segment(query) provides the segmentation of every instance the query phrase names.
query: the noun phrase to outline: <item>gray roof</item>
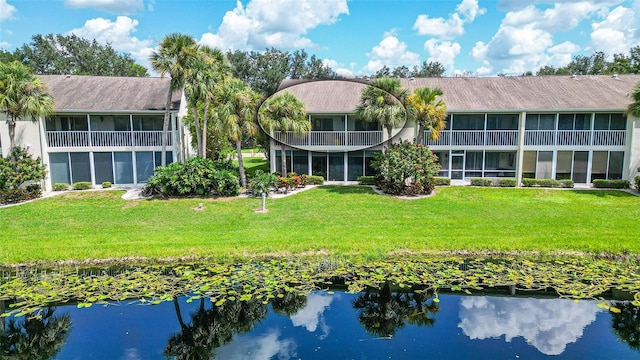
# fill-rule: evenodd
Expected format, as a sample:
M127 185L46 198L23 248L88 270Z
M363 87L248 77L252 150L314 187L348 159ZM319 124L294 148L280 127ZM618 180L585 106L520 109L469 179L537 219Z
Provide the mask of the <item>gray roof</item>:
M629 94L640 81L640 75L620 75L616 77L609 75L595 75L591 76L534 76L512 77L453 77L401 79L401 84L411 92L418 87L438 87L444 91L443 99L449 112L494 111L498 112L517 111L562 111L597 110L624 111L632 101ZM359 105L360 94L367 82L362 80L327 80L313 81L285 80L281 85L279 91L289 91L306 104L307 113L344 113L351 112Z
M47 91L54 99L56 111L85 111L89 112L98 111L135 111L164 110L171 79L154 77L119 77L64 75L38 75L47 87ZM178 109L180 104L181 91L173 93L172 104L172 109Z

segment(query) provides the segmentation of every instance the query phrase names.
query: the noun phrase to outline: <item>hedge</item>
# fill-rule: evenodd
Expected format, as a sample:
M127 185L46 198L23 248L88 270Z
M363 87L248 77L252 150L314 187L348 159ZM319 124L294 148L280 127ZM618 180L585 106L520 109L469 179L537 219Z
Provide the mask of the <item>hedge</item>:
M73 184L72 187L75 190L85 190L93 188L91 182L77 182Z
M375 185L376 183L376 181L375 176L360 176L356 178L360 185Z
M434 177L436 187L437 186L449 186L451 183L451 179L446 177Z
M612 180L596 179L594 180L593 181L593 187L596 188L603 188L624 189L628 189L630 186L630 182L626 180Z
M538 187L561 188L574 188L574 181L569 179L562 180L558 180L547 178L541 179L537 179L524 178L522 181L522 186L527 187Z
M321 176L311 175L307 175L307 183L310 185L323 185L324 183L324 178Z

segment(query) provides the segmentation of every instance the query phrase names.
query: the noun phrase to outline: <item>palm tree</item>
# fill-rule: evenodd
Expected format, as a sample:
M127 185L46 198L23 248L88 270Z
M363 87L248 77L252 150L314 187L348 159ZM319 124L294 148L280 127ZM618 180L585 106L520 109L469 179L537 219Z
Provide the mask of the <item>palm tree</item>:
M284 92L283 94L272 96L260 107L260 123L265 130L269 132L274 131L280 131L282 171L282 177L287 177L285 149L285 138L288 131L295 133L293 134L303 135L311 130L311 124L306 115L304 108L304 104L292 94L288 92Z
M399 127L406 121L407 113L405 106L407 99L408 91L401 87L400 80L396 78L381 78L373 80L361 93L360 105L356 109L356 116L366 121L373 122L377 122L387 130L388 140L391 140L393 129Z
M230 79L224 83L219 94L219 103L217 110L219 119L222 121L225 131L231 140L235 141L239 169L242 186L246 188L247 184L246 175L242 155L241 147L243 135L254 136L258 130L258 126L255 120L258 107L261 99L260 95L252 90L244 81L237 79Z
M408 97L407 101L411 108L411 112L415 119L418 126L418 132L416 140L416 144L421 144L423 140L424 131L428 130L430 134L429 137L432 140L438 140L440 131L444 129L446 125L446 106L442 99L436 98L443 95L442 89L438 88L423 87L415 90L413 94Z
M5 112L7 117L6 122L8 126L10 141L11 154L15 146L15 130L17 121L28 117L33 122L37 122L40 117L45 117L51 115L54 111L54 105L53 98L46 93L45 87L41 80L33 74L29 68L19 62L15 61L10 63L0 63L0 111Z
M635 86L635 87L632 92L631 96L634 102L630 104L628 108L628 113L636 117L640 117L640 83Z
M188 67L191 64L197 48L195 39L187 35L178 33L174 33L165 36L161 42L158 50L153 52L150 58L153 69L159 72L161 76L168 74L171 79L165 106L162 140L161 166L166 166L166 148L168 141L168 130L170 119L171 102L173 93L183 87L187 73Z

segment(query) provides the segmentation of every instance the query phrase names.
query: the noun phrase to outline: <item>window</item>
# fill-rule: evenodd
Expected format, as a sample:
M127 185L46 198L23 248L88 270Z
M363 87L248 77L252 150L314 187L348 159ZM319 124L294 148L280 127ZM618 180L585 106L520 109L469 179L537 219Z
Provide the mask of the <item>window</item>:
M537 153L536 151L524 151L523 156L523 178L535 178Z
M557 155L556 172L556 180L560 180L571 179L572 166L573 156L573 151L558 151Z
M618 113L614 113L610 114L606 113L599 113L595 115L594 124L594 130L626 130L626 119L624 114Z
M153 175L154 171L154 152L136 152L136 167L137 183L145 182Z
M485 114L456 114L453 117L452 130L484 130Z
M83 152L79 153L70 153L71 169L71 180L73 183L78 182L91 182L91 176L89 154L88 152Z
M64 183L71 184L70 170L69 163L69 156L67 152L62 153L49 153L49 164L51 180L52 184L59 183Z
M444 177L448 177L449 175L449 151L434 151L434 153L437 157L438 158L438 162L440 165L440 170L438 174L438 176Z
M552 167L553 151L539 151L537 160L535 178L541 179L544 178L551 178L552 172Z
M591 114L581 113L576 114L560 114L558 121L558 130L590 130L590 124Z
M133 183L133 171L132 152L114 152L115 184L129 184Z
M113 170L113 165L112 152L94 152L94 172L95 180L97 184L107 181L114 183Z
M556 114L527 114L525 125L525 130L555 130L555 120Z
M364 164L365 168L364 171L364 175L368 176L372 176L376 175L376 172L371 165L375 158L376 154L381 153L381 151L377 150L376 151L366 150L365 153Z
M47 131L88 131L88 124L86 115L57 115L46 119L45 126Z
M292 155L293 151L289 150L285 150L287 173L293 171L292 166L293 168L293 162ZM282 171L282 169L281 150L277 150L275 151L276 159L276 167L275 171L280 172Z
M620 151L594 151L592 159L591 177L591 181L598 179L602 179L617 180L622 178L624 156L624 152Z
M483 155L482 151L467 151L465 158L465 177L482 177Z
M309 173L308 168L308 159L307 152L305 151L293 151L293 171L294 171L300 175L303 174L307 174Z
M327 166L327 154L321 153L312 153L312 175L321 176L326 180ZM275 169L279 172L279 167ZM277 160L276 158L276 163L278 163Z
M358 177L364 175L363 169L364 169L364 151L359 151L355 152L350 152L348 155L348 181L356 181Z
M129 115L90 115L91 127L91 131L130 131L131 127Z
M334 131L334 124L334 119L330 117L312 117L312 130L315 131ZM341 130L339 129L335 129L336 130Z
M518 130L518 121L519 117L518 114L487 114L487 130Z
M133 127L133 131L162 131L163 129L164 117L161 115L132 115Z

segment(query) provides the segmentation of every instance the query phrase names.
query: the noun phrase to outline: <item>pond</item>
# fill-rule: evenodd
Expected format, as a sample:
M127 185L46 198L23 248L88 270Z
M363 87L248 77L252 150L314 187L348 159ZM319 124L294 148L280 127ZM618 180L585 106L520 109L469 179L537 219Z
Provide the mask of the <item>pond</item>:
M618 312L605 310L595 300L577 300L549 297L511 296L501 293L478 292L471 295L456 293L408 292L393 292L386 286L354 294L338 291L312 291L306 297L287 293L274 298L267 304L261 300L231 301L215 304L208 298L179 297L156 305L123 302L102 306L96 304L87 308L78 308L77 304L53 307L43 311L41 319L22 317L5 319L3 343L19 330L23 337L30 336L31 344L20 350L32 355L19 358L57 359L351 359L410 359L431 358L454 359L534 359L550 357L557 359L640 359L640 309L629 302L611 301Z

